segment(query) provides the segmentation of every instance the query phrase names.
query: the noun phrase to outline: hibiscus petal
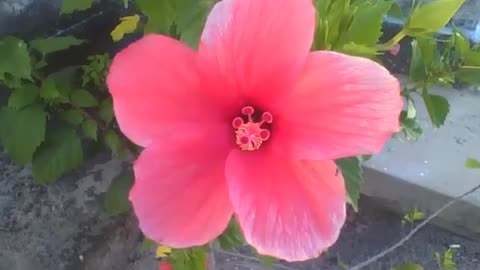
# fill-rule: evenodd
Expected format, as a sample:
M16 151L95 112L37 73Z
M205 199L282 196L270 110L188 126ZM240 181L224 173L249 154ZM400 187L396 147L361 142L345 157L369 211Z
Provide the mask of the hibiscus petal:
M275 147L280 148L289 153L291 157L299 159L334 159L362 154L371 154L378 153L393 133L399 131L399 117L403 104L398 80L379 64L367 59L331 52L321 51L310 54L306 64L304 73L293 91L276 104L277 115L275 115L277 124L272 132L275 136Z
M235 149L227 158L226 174L231 201L247 242L257 249L259 253L276 257L290 261L298 261L310 259L319 256L322 251L334 244L338 237L346 216L345 193L343 178L332 161L292 161L266 151L250 152L243 152Z
M188 133L195 129L208 128L209 123L214 122L220 114L215 110L216 106L210 106L213 100L201 90L196 54L193 50L173 39L158 35L148 35L128 47L116 55L111 66L107 81L108 86L113 98L115 115L121 129L125 135L138 145L145 146L158 137L174 131Z
M147 237L165 245L176 248L180 248L203 245L214 239L224 231L232 215L233 211L229 199L224 172L225 161L230 148L228 143L223 143L222 138L211 139L204 136L176 136L160 141L155 141L143 151L134 166L135 176L135 182L130 194L130 198L141 229Z
M208 18L202 36L200 46L200 54L211 62L211 68L215 67L220 74L232 77L229 88L238 91L248 99L252 99L258 105L268 106L268 101L275 97L276 93L290 89L290 85L296 80L308 55L313 39L315 23L315 10L311 0L223 0L215 5Z

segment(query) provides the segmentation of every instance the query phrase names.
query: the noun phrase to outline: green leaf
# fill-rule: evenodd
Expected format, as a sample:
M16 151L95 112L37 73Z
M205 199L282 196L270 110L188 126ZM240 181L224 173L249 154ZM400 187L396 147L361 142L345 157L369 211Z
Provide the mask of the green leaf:
M273 265L277 262L278 262L278 259L274 257L260 254L257 252L255 252L257 257L262 261L262 263L266 268L273 269Z
M392 17L395 18L399 19L403 19L404 17L402 10L400 6L397 2L392 2L392 4L388 12L387 11L387 15Z
M16 109L20 109L29 105L31 105L35 101L38 96L39 91L38 87L32 84L26 84L21 87L22 88L15 89L9 97L8 102L8 107Z
M32 165L34 183L39 184L47 184L53 182L66 173L71 171L81 165L83 161L83 152L80 138L73 129L65 128L58 128L47 133L46 141L38 148L34 155Z
M148 17L148 21L143 32L148 33L168 33L170 28L175 20L175 0L157 0L153 1L149 0L136 0L136 4L140 11Z
M207 253L205 249L201 247L194 247L196 248L182 249L173 249L170 256L170 260L174 270L207 270L207 264L206 266L207 258Z
M355 211L358 211L358 201L360 197L360 193L361 185L363 182L363 175L362 177L363 171L361 165L360 159L356 157L352 157L350 158L345 158L336 160L337 165L339 168L344 178L347 192L347 198L349 203L351 204Z
M390 269L393 270L422 270L424 269L422 265L414 263L408 263Z
M39 105L33 105L20 110L16 110L6 107L2 108L0 111L0 140L9 156L19 165L23 165L32 160L32 157L37 148L44 139L47 116L46 112Z
M104 206L107 213L113 216L122 214L130 211L131 207L130 202L128 198L128 194L133 184L134 177L133 172L129 171L116 176L113 180L108 190L105 195Z
M426 107L432 123L435 127L439 127L443 125L449 112L449 103L445 98L441 96L428 94L429 93L425 90L421 93Z
M59 113L59 117L63 120L69 123L74 125L78 125L82 123L84 119L84 117L81 111L77 109L71 109Z
M176 20L177 30L180 35L180 39L187 44L193 48L197 48L200 37L208 15L210 10L214 6L215 1L211 0L177 0L176 3L177 7L177 11Z
M411 224L422 220L425 218L425 214L417 209L415 208L411 209L410 209L408 213L404 215L402 222L407 222Z
M417 114L415 105L414 101L410 98L408 98L407 101L407 111L406 118L411 119L417 118L416 117L416 113Z
M455 28L454 27L453 38L453 43L456 55L459 58L465 58L466 54L470 51L470 44L467 37L459 30Z
M82 130L86 137L96 141L97 139L97 132L98 126L96 121L91 119L88 120L82 123Z
M14 37L7 37L0 40L0 80L4 80L6 73L18 79L31 79L31 74L32 70L30 56L25 42L21 40Z
M113 111L113 103L111 98L107 98L102 101L99 108L99 112L100 118L108 124L109 123L112 121L114 116Z
M467 158L465 165L467 168L476 169L480 169L480 161L476 159L470 158L468 160Z
M354 15L353 20L349 29L347 33L347 40L354 43L359 44L374 46L377 42L382 34L381 27L382 29L383 18L386 13L390 8L392 4L392 1L378 0L374 2L366 2L358 7Z
M455 14L458 10L465 0L436 0L425 4L418 7L413 10L406 24L407 32L411 33L426 32L434 32L445 26Z
M62 14L69 14L74 12L75 11L81 11L89 9L93 4L94 0L62 0L61 13Z
M442 270L457 270L456 264L454 261L454 251L453 249L449 249L445 251L443 255L441 255L437 252L435 252L435 257L438 267Z
M354 43L350 43L344 44L342 48L337 51L339 51L349 55L365 57L367 58L374 59L376 55L380 54L379 53L375 47L371 47L364 45Z
M114 29L111 33L112 40L116 42L121 40L127 34L129 34L135 32L137 28L138 24L140 20L140 16L136 14L135 15L129 16L124 17L120 18L120 22Z
M225 249L226 250L243 246L245 243L245 241L240 228L237 222L234 218L232 218L228 226L224 232L217 238L218 243L221 249Z
M158 244L155 241L145 237L144 238L141 245L140 251L143 253L147 252L148 250Z
M480 85L480 67L478 68L467 68L461 67L459 70L454 73L455 78L460 81L466 83L473 85Z
M105 132L104 137L105 143L112 152L118 152L121 146L121 142L119 137L115 131L111 129L110 129Z
M416 141L420 138L423 133L422 129L418 123L415 118L408 118L408 113L404 111L401 114L400 120L401 124L402 131L403 131L407 139L407 140Z
M60 93L59 89L58 89L54 79L52 78L46 78L42 83L40 91L40 97L47 100L51 99L55 99L59 97L60 97Z
M427 69L424 63L420 46L418 45L418 41L415 39L411 41L412 53L411 60L409 70L409 76L411 80L416 82L423 81L427 79Z
M98 102L96 98L89 92L87 90L81 89L77 89L72 92L70 96L71 103L75 106L80 108L93 107L98 106Z
M73 46L77 46L85 43L85 40L78 39L73 36L66 36L64 37L53 37L47 38L37 39L30 41L30 48L38 51L44 56L50 53L58 51L64 50Z

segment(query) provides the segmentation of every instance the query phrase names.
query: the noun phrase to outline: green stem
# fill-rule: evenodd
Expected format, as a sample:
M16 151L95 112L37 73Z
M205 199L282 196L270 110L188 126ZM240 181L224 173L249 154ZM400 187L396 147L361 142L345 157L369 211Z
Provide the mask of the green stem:
M377 45L377 49L380 50L387 50L400 42L403 38L407 36L405 29L403 29L399 32L392 38L388 41L386 43Z

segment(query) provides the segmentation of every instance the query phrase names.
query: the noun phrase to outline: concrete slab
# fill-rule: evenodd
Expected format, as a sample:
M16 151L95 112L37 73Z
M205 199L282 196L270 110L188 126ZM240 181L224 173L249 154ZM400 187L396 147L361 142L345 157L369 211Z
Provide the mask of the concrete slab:
M427 213L434 211L453 198L462 194L480 183L480 170L472 170L464 167L465 160L469 157L475 157L480 158L480 92L473 90L455 90L436 87L431 92L446 97L450 103L450 112L444 126L438 129L433 128L429 121L428 116L421 100L416 102L418 108L417 112L419 120L424 130L424 135L418 142L410 142L401 137L391 139L381 154L375 156L365 164L365 178L366 182L362 189L363 194L382 199L386 206L399 212L405 212L409 209L416 207ZM439 225L451 229L468 236L480 239L480 192L471 195L462 202L456 204L442 214L435 222Z

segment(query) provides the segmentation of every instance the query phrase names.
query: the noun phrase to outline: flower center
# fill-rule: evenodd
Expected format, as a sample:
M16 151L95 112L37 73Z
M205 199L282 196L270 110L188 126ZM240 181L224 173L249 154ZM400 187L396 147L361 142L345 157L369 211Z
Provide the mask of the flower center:
M267 141L270 137L270 130L262 127L262 125L271 124L273 121L273 115L269 112L263 112L260 117L255 117L256 114L254 108L251 106L247 106L242 108L241 112L243 116L234 118L232 122L232 126L234 127L236 136L236 142L240 149L246 151L251 151L258 150L261 146L263 142Z

